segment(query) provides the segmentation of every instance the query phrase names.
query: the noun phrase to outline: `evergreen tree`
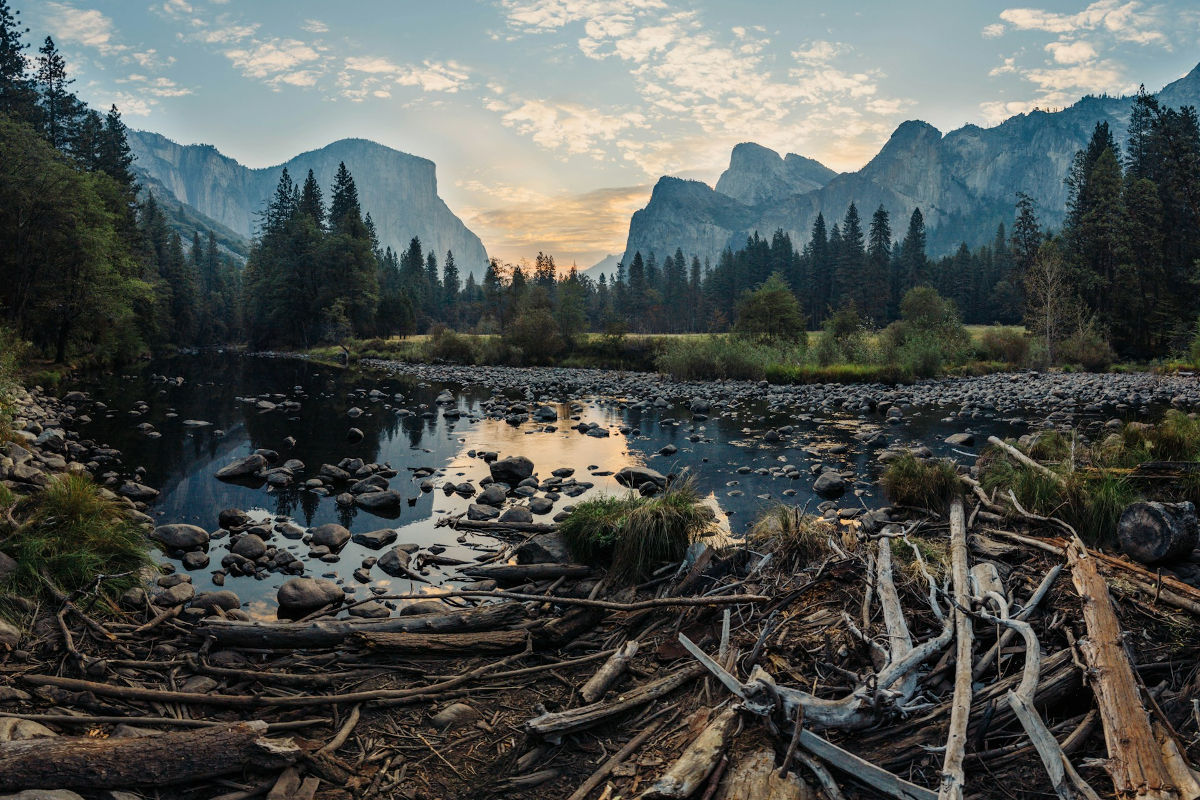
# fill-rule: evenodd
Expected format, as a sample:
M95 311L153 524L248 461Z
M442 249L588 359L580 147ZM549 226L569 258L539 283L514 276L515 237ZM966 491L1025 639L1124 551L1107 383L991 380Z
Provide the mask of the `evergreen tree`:
M66 88L75 81L67 78L66 65L52 38L47 36L42 47L38 50L36 77L44 113L44 132L51 145L57 149L66 151L69 115L73 105L73 97Z
M447 322L453 325L458 323L458 312L459 296L461 289L461 283L458 269L452 253L448 249L443 267L442 292L442 304Z
M29 45L23 41L23 36L29 32L29 28L22 28L19 19L20 12L12 10L7 0L0 0L0 113L8 113L36 125L36 89L26 73L28 65L25 51Z
M865 278L867 261L864 234L858 212L855 203L851 202L847 210L841 229L841 247L835 275L836 285L835 304L840 305L848 300L853 301L857 307L863 308L865 304Z
M926 230L923 216L919 207L913 209L906 234L900 247L900 257L904 278L901 295L906 294L909 289L924 284L928 279L928 263L926 247Z
M299 213L306 214L311 218L318 228L324 228L326 220L326 210L324 205L322 191L314 176L314 172L311 168L308 172L301 191L298 209Z
M888 211L881 204L874 213L870 225L867 248L867 261L862 308L866 316L878 324L886 319L891 298L889 269L891 261L891 250L892 236Z

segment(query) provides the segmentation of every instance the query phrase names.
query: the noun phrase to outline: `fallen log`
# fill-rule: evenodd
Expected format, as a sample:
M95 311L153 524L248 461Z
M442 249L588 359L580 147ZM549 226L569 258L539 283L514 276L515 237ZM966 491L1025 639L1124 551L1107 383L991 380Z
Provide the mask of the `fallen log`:
M477 579L494 580L501 583L522 583L559 578L582 578L591 574L592 568L586 565L568 564L499 564L495 565L467 567L459 571L464 575Z
M176 719L167 717L131 716L106 716L63 714L20 714L0 711L0 718L12 718L62 726L71 725L80 725L90 727L97 725L129 725L141 727L208 728L226 726L229 722L208 720ZM308 727L329 725L329 720L322 718L309 719L272 723L266 723L266 733L294 730Z
M525 608L518 603L500 603L440 614L405 616L374 620L321 619L306 623L243 621L209 618L195 629L200 637L214 637L216 646L279 649L308 649L338 647L350 635L356 633L446 633L491 630L509 627L525 617Z
M1020 463L1034 469L1044 475L1051 478L1061 485L1065 483L1065 479L1061 476L1020 451L1015 447L994 436L989 436L988 443L998 447Z
M1156 735L1149 712L1142 702L1138 682L1122 641L1120 625L1105 581L1098 570L1096 561L1077 538L1066 548L1074 585L1082 600L1087 636L1078 644L1088 666L1102 722L1109 756L1104 765L1112 778L1118 796L1137 796L1146 800L1194 800L1200 796L1200 777L1189 768L1176 740L1171 736Z
M165 733L157 736L128 739L85 737L53 737L0 743L0 791L18 791L28 789L93 789L167 786L212 778L241 770L247 766L275 769L295 762L302 752L290 739L265 739L266 723L255 721L194 730Z
M949 729L938 796L940 800L963 800L965 780L963 765L972 700L972 673L974 636L971 618L963 611L971 606L972 599L969 578L969 553L967 545L963 501L955 498L950 509L950 530L951 568L954 596L956 605L955 624L957 642L954 691L952 703Z
M700 676L705 671L702 665L694 664L631 691L611 702L589 705L561 712L543 714L526 722L526 727L530 732L545 736L552 741L560 740L563 735L595 725L670 693L686 683Z
M706 780L716 767L722 756L739 721L740 709L731 705L717 715L691 743L665 773L639 796L639 800L651 798L663 798L671 800L682 800L692 795Z
M609 688L625 670L629 663L638 651L638 641L630 641L611 655L595 674L581 688L580 693L585 703L593 703L602 698Z
M513 531L527 533L547 533L557 531L559 525L548 523L525 523L515 522L481 521L462 519L456 519L449 522L451 528L457 530L472 530L494 532Z
M763 748L748 753L737 760L722 785L717 795L718 800L745 800L750 797L756 800L815 800L815 795L808 785L791 771L784 777L780 777L778 769L774 766L775 754L772 748Z
M1142 564L1153 565L1180 560L1187 557L1196 546L1198 538L1196 507L1190 502L1179 503L1139 502L1131 504L1124 511L1118 524L1118 537L1122 550L1132 559Z
M442 634L428 633L356 632L351 635L351 643L377 651L400 655L443 656L459 656L481 654L511 653L523 650L527 637L526 632L518 630Z

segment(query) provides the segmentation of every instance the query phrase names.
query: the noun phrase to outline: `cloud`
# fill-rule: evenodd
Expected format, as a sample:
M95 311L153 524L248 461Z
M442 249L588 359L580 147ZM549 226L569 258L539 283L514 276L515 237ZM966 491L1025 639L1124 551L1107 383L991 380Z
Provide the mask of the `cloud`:
M1096 58L1097 54L1095 47L1086 41L1065 42L1060 41L1050 43L1045 46L1045 50L1051 53L1055 62L1062 64L1076 64L1090 61Z
M330 30L328 25L318 20L310 19L301 27L305 30L312 33L325 33Z
M1005 26L1000 23L994 23L986 26L982 29L981 34L984 38L997 38L1005 34Z
M311 69L303 66L321 60L321 55L313 46L295 39L271 39L266 41L254 40L249 48L238 48L225 51L224 55L246 76L261 79L277 89L281 83L299 86L313 86L316 81L316 73Z
M163 57L159 55L156 49L150 48L140 52L131 52L127 58L136 63L142 68L151 70L162 69L175 63L175 57Z
M229 44L241 41L254 35L260 26L256 23L251 24L225 24L218 27L206 28L191 35L192 39L211 44Z
M463 208L463 215L468 225L488 243L489 252L505 260L513 260L537 251L554 254L560 270L565 271L576 260L580 269L589 267L608 254L624 251L630 215L648 202L651 186L643 185L601 189L580 194L547 194L525 187L502 183L486 184L479 181L460 181L457 185L479 195L481 205ZM485 207L498 202L502 204L497 207Z
M51 2L46 5L50 12L47 19L48 26L60 43L77 44L96 49L102 57L120 53L128 48L116 41L116 33L111 19L98 10L84 10L60 3Z
M516 100L512 103L496 100L487 101L484 106L491 110L503 112L501 123L531 137L534 142L545 149L563 152L568 155L589 155L598 159L603 159L607 152L598 145L602 142L613 142L621 132L632 127L645 126L645 118L634 112L619 114L606 113L577 103L560 103L547 100Z
M542 32L556 30L578 21L626 19L630 21L649 12L667 8L664 0L504 0L502 4L506 11L509 23L512 27L525 31Z
M1162 29L1164 22L1158 9L1154 8L1148 9L1138 0L1100 0L1092 3L1082 11L1072 14L1066 14L1031 8L1018 8L1006 9L1000 13L1000 18L1019 30L1033 30L1058 34L1072 34L1084 31L1103 30L1119 40L1144 44L1155 43L1169 45L1168 37Z

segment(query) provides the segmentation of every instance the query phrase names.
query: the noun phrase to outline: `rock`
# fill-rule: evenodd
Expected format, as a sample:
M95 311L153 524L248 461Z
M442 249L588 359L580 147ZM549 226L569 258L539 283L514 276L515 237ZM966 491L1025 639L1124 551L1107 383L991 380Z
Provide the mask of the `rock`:
M277 593L280 616L304 616L330 604L340 604L345 596L340 587L330 580L315 578L293 578L282 584Z
M505 487L497 483L491 483L480 493L477 499L479 503L498 507L503 505L507 496L507 491Z
M153 604L164 608L169 608L187 603L195 597L195 589L191 583L181 582L165 588L161 587L156 588L151 591L151 599Z
M842 495L845 491L845 481L841 476L834 472L824 472L815 480L813 488L815 492L824 496L833 497Z
M625 486L632 488L638 487L647 482L652 482L660 488L666 488L667 478L656 470L640 466L629 466L618 471L614 476L615 480Z
M543 515L548 513L553 510L554 504L552 499L544 497L533 497L528 502L528 506L531 513L537 515Z
M350 492L357 495L377 491L387 490L389 486L387 479L380 475L372 475L353 484L350 488Z
M356 505L367 510L385 510L399 508L404 497L395 489L358 495L355 499Z
M139 483L130 481L123 484L118 490L118 494L135 501L148 502L159 496L159 491Z
M475 521L484 521L496 519L500 514L499 510L493 506L473 503L469 505L467 512L467 519Z
M430 718L430 723L437 731L442 732L472 724L480 719L480 712L466 703L457 702L450 705Z
M391 611L383 603L376 601L371 601L350 608L347 613L351 616L361 618L373 619L390 617Z
M229 550L234 554L250 560L255 560L266 554L266 545L264 541L256 535L252 534L245 534L238 539Z
M403 549L403 545L394 548L383 554L377 562L377 566L386 573L394 577L406 577L408 573L407 569L410 562L410 554Z
M975 445L975 437L969 433L958 433L948 436L945 440L946 443L954 446L963 446L970 447Z
M349 481L351 477L350 473L336 466L329 464L323 464L319 470L318 477L324 481L341 482Z
M21 631L13 625L0 617L0 651L16 649L21 638Z
M396 541L398 535L396 530L392 529L382 529L374 531L354 534L351 537L354 542L369 548L377 550Z
M185 569L191 570L204 569L210 564L210 558L208 554L202 551L190 551L183 554L181 560Z
M522 481L532 476L534 469L534 465L532 461L522 456L512 456L492 462L489 466L491 475L494 481L505 483L511 486L516 486Z
M566 564L572 563L568 546L564 537L558 531L547 533L537 534L519 546L515 553L518 564L551 563Z
M212 592L203 592L195 595L191 602L190 607L200 609L212 614L215 608L219 608L225 611L235 610L241 607L241 601L237 594L228 590L223 590Z
M352 428L348 430L346 437L347 441L354 443L361 441L365 435L361 429L356 428Z
M399 612L399 616L412 616L438 614L443 614L451 609L440 601L432 600L422 600L406 604L400 607Z
M210 539L209 533L204 529L194 525L184 524L169 524L155 528L151 534L151 538L161 543L170 550L190 550L207 547Z
M678 451L677 445L669 444L659 449L659 454L665 456L670 456L676 454Z
M15 794L0 795L0 800L85 800L80 795L72 791L59 789L52 790L42 789L34 789L32 790L24 790Z
M227 530L234 530L252 525L253 521L246 512L235 508L221 511L218 517L218 522L220 527Z
M500 522L523 523L533 523L533 517L531 512L526 506L515 506L503 512L499 519Z
M58 736L55 732L36 721L11 718L0 718L0 742L17 741L23 741L32 739L51 738ZM77 798L73 793L68 793Z
M218 479L230 479L253 475L266 468L267 464L266 458L258 453L254 453L220 469L215 474Z
M314 544L328 547L332 551L340 550L351 537L350 531L341 525L335 524L325 524L309 529Z
M0 551L0 585L3 585L8 578L18 567L16 560L4 553Z

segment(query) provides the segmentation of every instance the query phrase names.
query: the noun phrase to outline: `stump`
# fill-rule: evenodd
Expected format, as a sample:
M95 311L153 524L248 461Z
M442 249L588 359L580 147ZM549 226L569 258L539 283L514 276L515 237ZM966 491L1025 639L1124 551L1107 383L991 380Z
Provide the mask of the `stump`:
M1170 503L1152 502L1138 502L1126 508L1119 522L1118 533L1120 544L1124 552L1139 563L1151 565L1185 559L1197 545L1198 533L1196 509L1191 502Z

